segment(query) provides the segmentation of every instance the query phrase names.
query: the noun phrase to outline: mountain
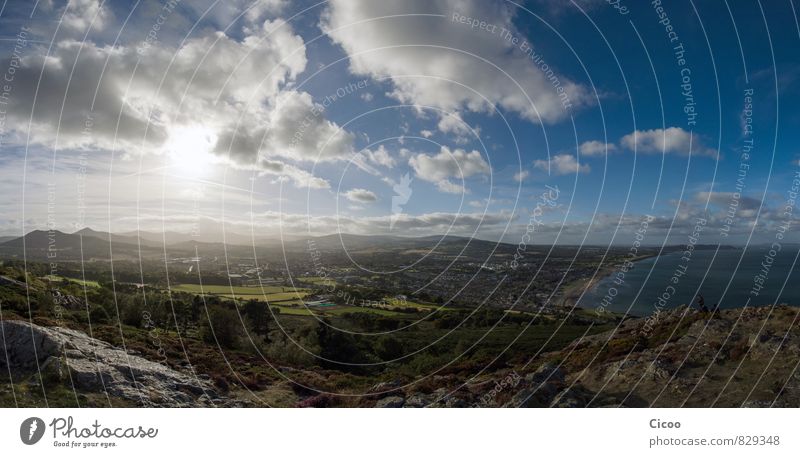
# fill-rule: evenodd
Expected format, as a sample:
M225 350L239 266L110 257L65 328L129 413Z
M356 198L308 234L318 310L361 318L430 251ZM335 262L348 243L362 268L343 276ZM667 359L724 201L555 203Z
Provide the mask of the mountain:
M41 261L73 261L97 259L111 259L112 255L116 259L122 260L132 258L136 258L141 254L145 256L157 255L160 251L151 246L140 246L135 244L136 240L126 237L85 229L71 234L56 230L51 231L37 230L30 232L23 237L18 237L0 244L0 256L20 258L24 256L30 260Z
M133 235L125 234L113 234L105 232L96 231L88 227L73 233L76 235L95 238L108 242L110 241L115 244L119 243L123 244L136 245L155 248L163 246L160 242L154 241L148 238L142 237L137 237L135 233Z

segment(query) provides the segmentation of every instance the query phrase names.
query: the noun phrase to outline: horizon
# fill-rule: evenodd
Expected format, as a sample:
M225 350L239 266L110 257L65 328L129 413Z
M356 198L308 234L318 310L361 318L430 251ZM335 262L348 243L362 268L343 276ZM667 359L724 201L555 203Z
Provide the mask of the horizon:
M514 243L482 238L453 235L434 234L430 235L420 235L376 234L372 235L368 234L336 233L308 236L294 235L290 241L308 240L333 237L345 237L349 236L369 238L392 237L413 240L429 239L438 237L445 238L454 238L510 245ZM146 231L107 232L89 227L86 227L70 232L55 229L54 232L67 235L80 235L84 230L99 234L106 234L131 237L141 233L152 235L160 235L160 232ZM566 243L556 244L541 243L543 244L529 243L526 246L544 246L575 247L596 248L600 247L621 248L627 246L623 244L612 244L608 245L596 244L588 244L579 245ZM702 247L717 246L721 248L732 248L741 249L751 246L761 246L770 244L766 243L753 243L746 245L733 243L709 244L700 244L694 245ZM219 241L199 241L193 238L191 232L172 231L168 233L186 236L185 240L168 243L166 245L181 243L187 241L194 241L200 243L223 243ZM34 232L42 232L47 233L52 231L45 229L32 229L24 235L0 235L3 238L13 237L11 239L3 241L3 243L29 235ZM680 244L666 244L662 245L650 244L641 244L642 248L652 249L657 248L673 248L683 246ZM228 233L239 237L248 237L249 235L236 232ZM786 242L783 246L791 246L800 245L800 242ZM271 235L262 235L255 240L262 241ZM228 242L227 244L241 245L240 243Z

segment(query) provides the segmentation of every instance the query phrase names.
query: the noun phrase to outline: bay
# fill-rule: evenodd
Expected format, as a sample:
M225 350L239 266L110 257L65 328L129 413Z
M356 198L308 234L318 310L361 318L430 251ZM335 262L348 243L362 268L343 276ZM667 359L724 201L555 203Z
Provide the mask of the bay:
M798 251L798 245L785 246L773 257L764 286L756 296L752 293L756 284L755 277L761 273L770 249L768 245L749 247L745 249L695 250L688 262L681 259L683 252L673 252L635 262L634 267L624 274L624 282L615 281L619 269L600 280L579 300L579 306L588 309L596 309L605 299L607 311L626 313L637 316L651 315L659 304L658 299L663 296L661 309L674 308L682 304L694 304L697 294L701 294L709 307L719 303L720 308L735 308L747 305L757 306L781 303L800 306L800 261L794 265ZM678 277L677 285L673 279L681 265L687 265L686 274Z

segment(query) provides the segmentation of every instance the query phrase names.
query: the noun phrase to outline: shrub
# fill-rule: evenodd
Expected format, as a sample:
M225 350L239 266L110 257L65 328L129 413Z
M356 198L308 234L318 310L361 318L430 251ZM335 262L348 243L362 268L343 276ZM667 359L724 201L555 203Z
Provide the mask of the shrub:
M208 320L204 322L201 330L201 334L204 341L210 344L218 344L223 347L228 348L235 348L238 342L240 331L241 322L236 312L232 310L215 306L208 309Z

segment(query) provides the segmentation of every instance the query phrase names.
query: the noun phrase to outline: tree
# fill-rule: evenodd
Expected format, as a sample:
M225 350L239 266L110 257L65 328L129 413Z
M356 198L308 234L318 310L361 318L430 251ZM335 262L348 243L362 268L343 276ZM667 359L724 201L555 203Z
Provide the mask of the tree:
M343 369L352 371L358 369L354 367L344 365L335 362L358 363L362 361L362 355L352 334L346 333L341 330L332 328L330 323L327 319L323 319L317 327L316 333L318 343L320 347L320 356L324 359L328 359L320 362L322 366L329 368Z
M401 341L392 335L382 335L377 341L375 347L375 351L380 358L385 361L396 359L403 355L403 345Z
M260 336L267 336L269 331L269 320L270 316L267 308L267 304L254 300L248 300L244 306L244 313L253 332Z
M204 341L211 344L217 343L221 346L227 348L232 348L236 347L240 333L239 330L241 323L239 317L235 311L216 306L208 308L208 320L204 322L201 334Z

